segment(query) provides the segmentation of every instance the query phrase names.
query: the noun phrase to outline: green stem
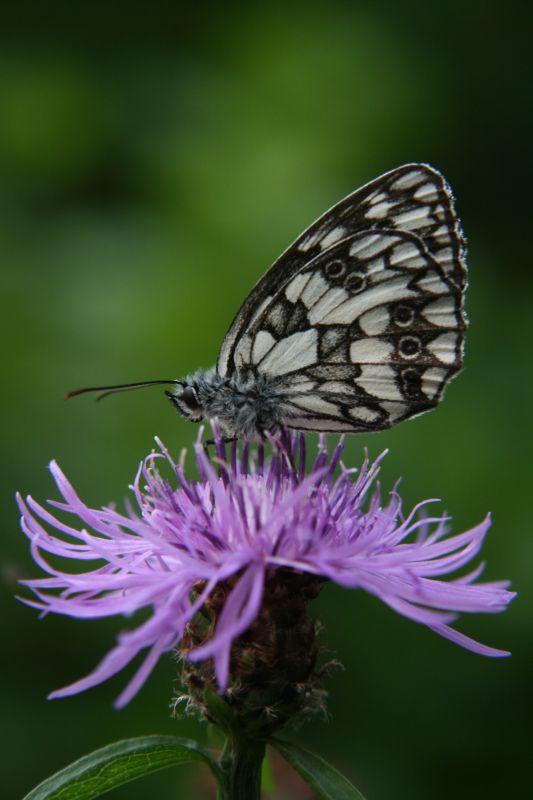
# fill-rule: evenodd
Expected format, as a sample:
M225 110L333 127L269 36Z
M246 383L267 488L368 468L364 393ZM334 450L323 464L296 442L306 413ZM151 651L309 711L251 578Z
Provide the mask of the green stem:
M218 800L260 800L261 792L261 780L262 764L265 753L265 742L249 737L247 738L233 734L228 736L219 764L223 774L223 782L219 789Z

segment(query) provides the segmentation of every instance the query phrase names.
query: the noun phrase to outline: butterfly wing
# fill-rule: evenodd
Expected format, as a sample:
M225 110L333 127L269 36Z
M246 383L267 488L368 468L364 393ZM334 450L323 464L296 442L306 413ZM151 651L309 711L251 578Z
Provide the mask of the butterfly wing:
M284 396L283 416L289 426L317 430L378 430L436 406L448 381L462 366L462 334L466 326L462 307L466 276L463 242L449 190L440 174L426 165L407 165L386 174L344 199L306 230L263 277L241 307L224 342L217 366L220 375L232 374L235 370L253 370L273 378Z

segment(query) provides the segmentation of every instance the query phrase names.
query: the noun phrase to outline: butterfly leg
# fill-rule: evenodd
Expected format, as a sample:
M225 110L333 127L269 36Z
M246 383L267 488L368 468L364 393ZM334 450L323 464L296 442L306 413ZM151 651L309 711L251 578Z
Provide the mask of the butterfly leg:
M237 441L237 437L233 436L234 437L223 437L220 441L224 444L232 443L233 442ZM206 447L207 446L212 446L216 444L218 442L214 439L210 439L205 442Z

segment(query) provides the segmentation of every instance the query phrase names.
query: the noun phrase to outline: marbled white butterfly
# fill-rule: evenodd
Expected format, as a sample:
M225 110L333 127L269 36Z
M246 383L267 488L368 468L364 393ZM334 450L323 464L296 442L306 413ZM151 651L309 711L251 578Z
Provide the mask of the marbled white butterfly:
M454 209L453 196L441 173L426 164L407 164L387 173L349 195L319 218L283 253L244 300L223 342L216 367L198 372L182 380L156 381L79 390L71 395L89 391L114 392L160 383L175 384L166 394L180 414L192 421L216 417L226 437L256 439L284 427L319 431L371 432L381 430L436 407L448 382L462 367L463 333L467 325L463 308L466 274L464 239Z

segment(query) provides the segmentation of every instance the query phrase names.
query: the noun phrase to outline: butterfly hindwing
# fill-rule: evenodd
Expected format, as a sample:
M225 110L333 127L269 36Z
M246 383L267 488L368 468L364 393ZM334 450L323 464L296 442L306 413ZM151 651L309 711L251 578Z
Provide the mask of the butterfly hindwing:
M285 398L283 413L289 426L317 430L377 430L432 408L438 402L447 383L461 367L463 334L466 324L462 309L466 273L463 260L463 242L453 208L451 196L441 175L426 165L407 165L385 175L347 197L304 232L263 277L242 306L224 342L218 362L219 375L230 374L238 370L251 370L274 378Z
M413 235L383 230L377 234L364 232L343 240L318 256L296 275L263 310L240 340L235 354L237 369L252 369L274 378L287 400L284 410L288 425L316 429L334 421L333 429L347 428L361 430L382 428L431 408L438 402L444 385L460 367L464 323L461 312L461 293L443 274L440 268Z

